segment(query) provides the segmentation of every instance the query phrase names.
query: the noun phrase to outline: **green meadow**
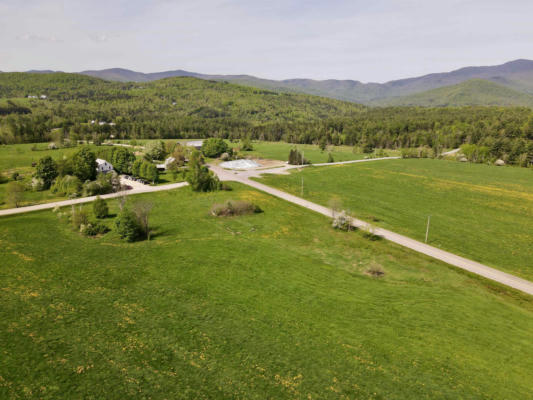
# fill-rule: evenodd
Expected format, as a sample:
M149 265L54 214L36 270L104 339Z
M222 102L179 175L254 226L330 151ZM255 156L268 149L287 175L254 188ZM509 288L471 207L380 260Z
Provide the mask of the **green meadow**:
M301 196L302 176L304 183L304 197L327 206L332 198L341 199L344 208L353 212L355 216L368 222L423 241L425 237L427 218L431 216L429 239L427 243L528 279L533 279L533 169L502 167L428 159L401 159L340 166L310 168L284 176L265 176L261 182Z
M319 145L305 144L294 144L282 142L253 141L253 151L241 153L254 157L278 160L287 161L290 150L295 148L304 153L305 158L314 163L326 163L328 160L328 153L331 153L335 161L345 161L363 159L365 155L358 151L354 152L353 147L347 146L328 146L325 151L320 150ZM233 147L240 147L241 143L228 143ZM391 154L395 151L389 151Z
M234 183L234 191L198 194L188 188L134 197L152 201L155 205L151 220L154 231L153 240L133 243L122 242L113 231L99 238L88 238L74 232L63 216L47 211L0 218L0 349L0 398L81 399L181 398L186 399L296 399L360 398L369 399L530 399L533 388L530 373L533 369L533 307L530 298L384 241L368 241L361 232L334 232L328 218ZM248 199L263 208L263 213L240 217L216 218L207 213L213 203L229 199ZM375 278L367 272L378 267L386 274ZM117 213L117 203L109 202L113 213Z
M36 162L43 157L50 156L55 159L60 159L66 156L68 156L80 149L75 147L48 150L48 143L36 143L34 144L26 144L0 145L0 173L17 169L21 169L24 171L31 169L32 162Z

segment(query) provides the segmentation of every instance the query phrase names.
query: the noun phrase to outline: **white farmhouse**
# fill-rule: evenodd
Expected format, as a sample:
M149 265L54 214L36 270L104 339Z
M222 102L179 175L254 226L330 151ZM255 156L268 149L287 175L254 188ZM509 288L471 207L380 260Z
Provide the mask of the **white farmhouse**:
M112 171L113 171L113 167L112 164L111 164L105 160L101 159L96 159L97 167L97 172L100 173L106 173Z

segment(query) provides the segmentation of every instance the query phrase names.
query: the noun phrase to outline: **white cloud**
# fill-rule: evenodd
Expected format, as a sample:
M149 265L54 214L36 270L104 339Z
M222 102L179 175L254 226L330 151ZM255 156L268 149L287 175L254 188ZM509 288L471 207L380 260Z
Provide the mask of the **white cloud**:
M63 42L63 40L59 39L52 35L52 36L36 34L22 34L24 35L17 36L17 40L27 41L48 42Z

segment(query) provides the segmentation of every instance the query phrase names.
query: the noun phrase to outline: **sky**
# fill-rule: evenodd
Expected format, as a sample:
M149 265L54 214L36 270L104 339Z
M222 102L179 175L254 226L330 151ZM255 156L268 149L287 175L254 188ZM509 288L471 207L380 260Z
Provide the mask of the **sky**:
M70 72L118 67L144 72L155 72L179 69L208 74L248 74L271 79L305 78L320 79L351 79L366 82L382 82L436 72L444 72L470 65L494 65L521 58L533 59L533 0L308 0L78 0L0 0L0 71L24 71L32 69L49 69Z

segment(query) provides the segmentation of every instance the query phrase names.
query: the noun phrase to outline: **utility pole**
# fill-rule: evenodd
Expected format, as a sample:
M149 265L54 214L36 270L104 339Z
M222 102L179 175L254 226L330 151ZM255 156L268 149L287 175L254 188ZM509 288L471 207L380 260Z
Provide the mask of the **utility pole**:
M426 244L428 240L428 239L430 224L430 220L431 216L428 216L426 232L425 241Z
M303 170L301 173L301 197L303 197L304 193L304 185ZM302 149L302 154L301 163L303 169L304 159L304 152Z

